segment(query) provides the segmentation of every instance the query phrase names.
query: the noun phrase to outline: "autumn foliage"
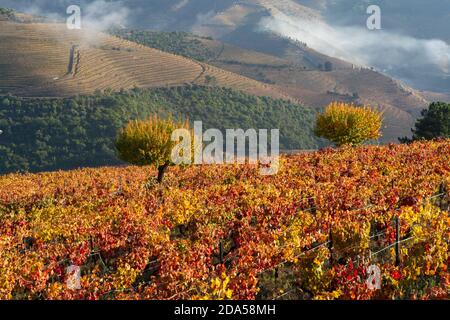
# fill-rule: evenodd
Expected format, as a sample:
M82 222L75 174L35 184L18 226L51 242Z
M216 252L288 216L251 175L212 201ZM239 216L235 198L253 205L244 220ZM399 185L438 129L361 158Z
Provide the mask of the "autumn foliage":
M449 230L450 140L377 147L346 148L339 150L326 149L319 152L282 157L278 176L260 176L258 167L251 165L201 166L182 169L175 167L167 173L165 185L146 184L150 167L101 168L30 175L7 175L0 178L0 299L339 299L448 299ZM66 286L66 268L72 265L81 266L81 290L72 290ZM373 264L381 269L381 290L369 290L367 268ZM401 264L395 265L395 226L393 222L396 217L400 218Z
M329 105L324 112L318 116L315 131L319 137L323 137L330 140L339 146L346 145L358 145L368 140L380 138L380 132L382 124L382 114L368 107L359 107L349 104L338 102L334 102Z

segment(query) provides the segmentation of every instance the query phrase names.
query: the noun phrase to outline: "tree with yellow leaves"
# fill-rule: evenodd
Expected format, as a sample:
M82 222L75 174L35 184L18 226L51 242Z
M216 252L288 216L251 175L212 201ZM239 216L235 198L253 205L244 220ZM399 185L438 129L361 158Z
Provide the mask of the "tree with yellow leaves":
M176 121L171 118L166 119L162 119L157 116L154 116L146 120L137 120L131 121L123 128L119 132L116 141L116 147L119 158L129 163L136 165L155 165L158 170L158 183L162 182L165 172L169 166L173 164L172 159L172 152L174 148L179 142L172 139L172 133L178 129L189 129L189 121Z
M381 135L382 117L382 113L367 107L359 107L349 104L337 102L333 102L325 109L324 113L320 114L317 119L315 131L316 135L332 141L338 146L349 145L358 145L370 139L378 139Z

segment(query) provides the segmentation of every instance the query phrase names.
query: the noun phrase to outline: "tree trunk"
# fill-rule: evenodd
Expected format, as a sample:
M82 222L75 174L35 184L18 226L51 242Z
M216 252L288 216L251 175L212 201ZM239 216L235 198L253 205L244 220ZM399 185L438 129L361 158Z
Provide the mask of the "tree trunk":
M158 167L158 177L157 179L158 183L162 183L164 176L165 172L169 165L168 163L167 163L163 165Z

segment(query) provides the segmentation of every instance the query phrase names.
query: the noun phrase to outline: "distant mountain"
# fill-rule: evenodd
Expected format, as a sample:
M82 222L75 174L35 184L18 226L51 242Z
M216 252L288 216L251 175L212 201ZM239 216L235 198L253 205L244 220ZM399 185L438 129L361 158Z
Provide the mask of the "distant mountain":
M366 11L368 6L374 4L380 6L381 10L383 35L378 39L387 43L387 45L380 45L380 59L372 59L379 69L385 69L390 75L399 79L403 79L416 88L446 93L450 93L450 30L449 26L450 0L435 0L431 1L415 0L361 0L357 1L351 0L323 0L324 4L321 11L327 22L332 23L334 28L345 28L365 25L367 17ZM377 52L373 48L376 44L368 45L368 49ZM391 50L388 46L392 46Z
M385 125L383 142L395 142L399 136L407 136L421 110L433 100L449 100L450 84L446 75L446 48L442 41L418 40L405 35L398 38L389 34L369 33L368 50L364 49L367 32L346 26L352 22L332 16L333 10L345 16L344 10L367 19L364 9L368 1L361 1L358 6L350 7L350 2L329 1L259 0L230 1L195 0L78 1L85 9L88 22L96 22L95 27L104 30L114 26L122 28L126 25L157 30L181 30L195 33L200 36L183 36L171 34L163 41L161 32L142 40L121 34L124 39L140 42L141 46L102 34L93 41L86 42L81 34L94 32L88 23L78 37L66 37L67 33L63 26L38 25L3 28L4 48L14 47L18 51L22 44L11 40L16 35L30 37L38 44L28 49L27 54L4 49L3 57L12 64L3 64L3 73L9 77L0 81L0 92L46 96L59 95L88 94L98 89L113 88L175 86L190 83L229 87L257 95L285 99L319 108L335 100L366 104L385 110ZM39 14L62 18L69 1L0 1L5 4ZM43 66L30 62L40 60L48 52L48 65ZM72 49L75 57L81 56L81 65L75 59L70 69L70 53ZM393 79L390 75L396 75L396 79L403 80L425 90L415 90L404 82ZM413 43L411 52L402 47L404 41ZM374 44L387 42L378 49ZM359 60L374 62L366 65ZM76 78L69 73L76 72Z
M314 110L284 101L257 97L231 89L192 85L166 88L134 89L118 92L107 91L86 96L79 96L68 98L28 98L0 95L0 128L2 132L0 144L0 174L19 171L49 171L91 166L117 165L123 163L117 158L114 142L118 130L131 119L141 119L157 114L161 116L180 116L191 121L202 121L205 129L216 128L224 132L228 128L280 128L280 150L305 149L315 149L323 146L323 141L314 137L313 128L316 114Z
M273 1L267 0L75 0L0 0L0 7L7 7L34 14L41 13L64 16L66 7L73 4L78 4L83 7L89 4L105 2L112 10L124 6L130 10L129 26L157 29L174 29L179 30L192 28L192 26L207 20L214 21L216 16L224 16L231 12L236 14L233 18L225 21L230 25L243 20L243 17L263 11L277 10L303 18L307 16L316 18L320 16L333 25L365 25L367 17L366 10L369 5L379 5L382 9L384 28L419 38L435 38L450 40L450 30L448 26L448 11L450 7L450 0L435 0L431 3L421 0L277 0ZM217 21L220 21L220 17L216 17Z
M328 21L333 21L339 25L360 25L365 23L367 16L365 12L368 6L372 4L379 5L382 10L383 28L414 37L424 39L442 39L450 43L449 13L450 11L450 0L435 0L431 1L415 0L361 0L357 1L353 0L312 0L311 2L322 2L321 11ZM301 2L309 2L307 1L298 1Z
M137 30L117 30L113 33L130 41L136 41L141 44L204 61L221 69L230 71L272 86L282 90L294 99L299 99L306 105L317 108L321 108L333 101L343 101L358 104L364 104L383 109L385 113L385 125L381 142L396 142L398 137L411 135L410 129L422 110L430 103L422 94L384 75L373 70L355 67L346 62L325 56L298 42L281 38L275 35L260 34L259 43L271 49L264 53L242 48L219 41L183 33L171 33L149 32ZM242 46L245 47L245 38L241 38ZM431 98L436 96L426 95Z
M417 89L445 93L450 92L450 30L448 26L448 13L450 9L450 0L433 0L432 5L422 0L282 0L129 0L125 1L81 0L75 2L81 4L89 18L107 22L115 21L129 27L169 31L187 31L206 36L210 36L223 41L240 46L245 44L246 48L267 53L271 48L261 41L261 34L273 33L283 37L290 37L305 43L311 48L325 55L368 67L372 67ZM9 6L33 13L59 15L64 17L66 7L75 1L61 0L57 1L43 0L0 0L0 6ZM379 5L382 10L382 22L383 30L371 32L366 29L367 7L373 4Z

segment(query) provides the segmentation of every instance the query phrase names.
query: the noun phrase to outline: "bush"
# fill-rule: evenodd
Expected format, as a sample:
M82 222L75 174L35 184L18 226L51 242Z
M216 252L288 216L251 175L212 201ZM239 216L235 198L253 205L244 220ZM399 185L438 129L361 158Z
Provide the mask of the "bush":
M0 14L10 16L14 14L14 10L13 9L0 7Z
M212 59L216 56L216 52L204 44L202 40L206 39L206 38L185 32L158 32L138 30L122 29L113 29L108 31L113 35L123 39L138 43L139 44L186 57L199 61L205 62Z
M357 107L353 105L344 103L334 102L327 107L324 113L319 115L317 119L315 131L316 135L330 140L339 146L346 145L358 145L369 139L375 139L381 136L380 131L382 123L382 114L367 107Z
M167 119L162 119L157 116L154 116L146 120L135 120L130 122L123 128L119 132L116 142L116 146L119 158L129 163L136 165L155 165L158 169L158 182L161 183L163 179L165 171L172 163L171 159L172 151L177 143L176 141L172 141L172 134L176 129L189 128L189 123L186 121L175 121L171 118Z

